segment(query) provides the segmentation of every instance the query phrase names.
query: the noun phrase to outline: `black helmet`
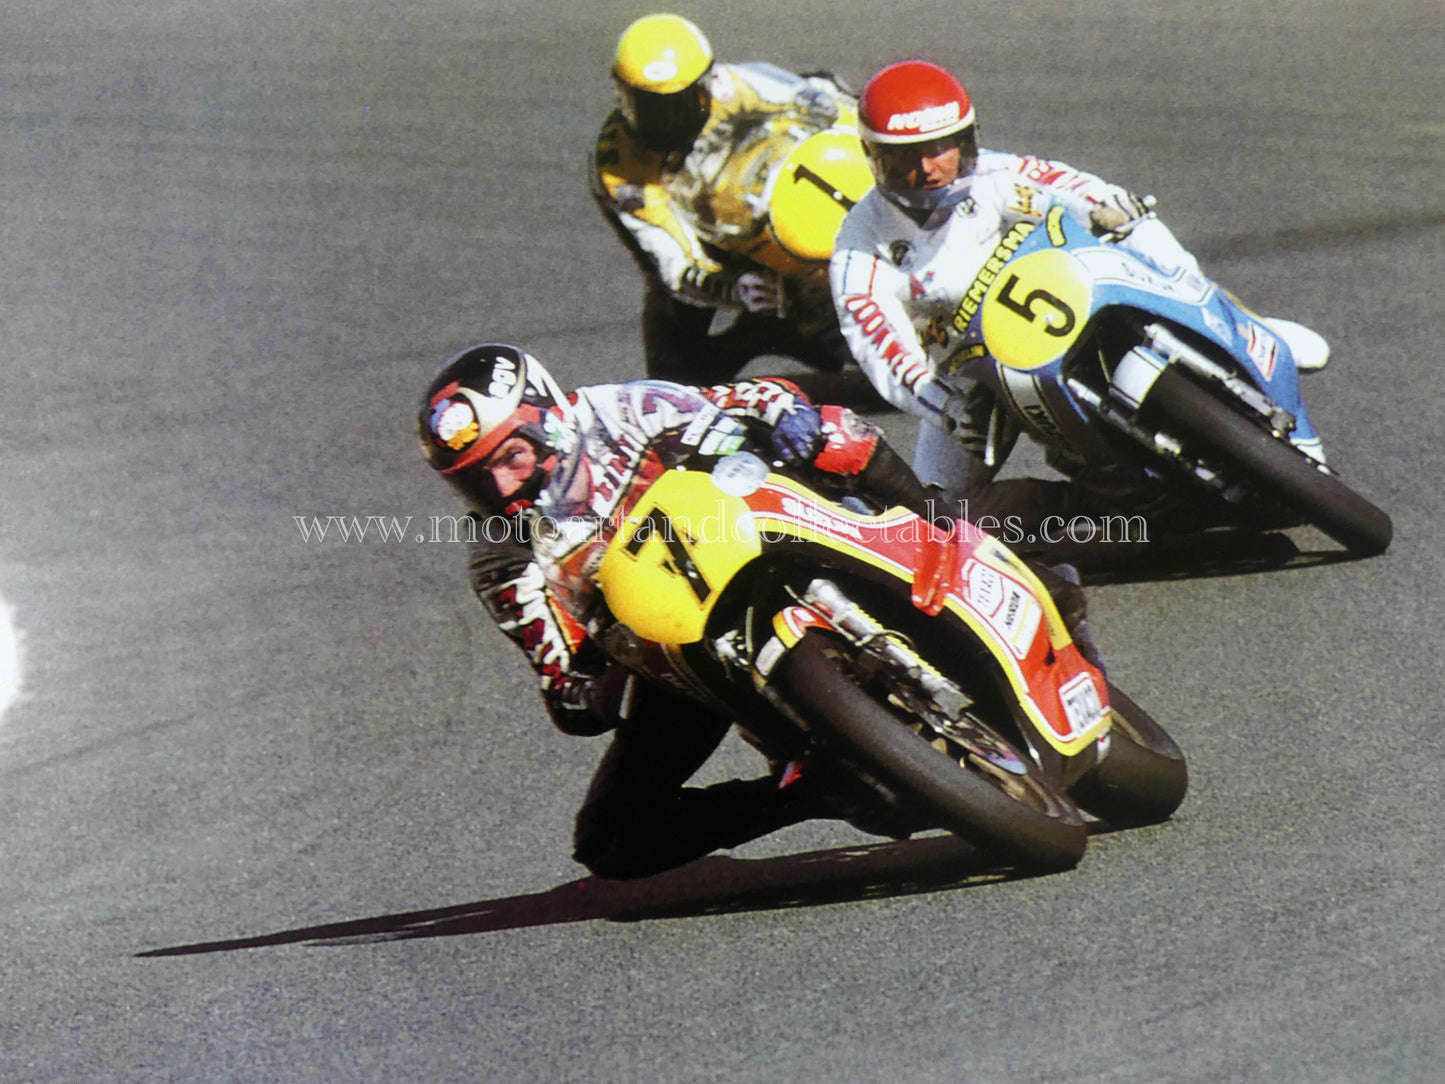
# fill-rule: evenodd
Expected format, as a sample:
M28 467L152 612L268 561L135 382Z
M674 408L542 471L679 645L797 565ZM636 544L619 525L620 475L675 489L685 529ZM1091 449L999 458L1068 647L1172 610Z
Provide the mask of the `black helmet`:
M522 349L508 344L489 343L472 346L451 357L427 389L419 414L418 429L424 453L433 468L447 480L474 510L487 514L513 515L530 507L557 465L560 429L572 423L571 406L565 393L540 362ZM514 434L530 441L536 452L537 467L521 487L503 501L490 471L482 465L497 447Z

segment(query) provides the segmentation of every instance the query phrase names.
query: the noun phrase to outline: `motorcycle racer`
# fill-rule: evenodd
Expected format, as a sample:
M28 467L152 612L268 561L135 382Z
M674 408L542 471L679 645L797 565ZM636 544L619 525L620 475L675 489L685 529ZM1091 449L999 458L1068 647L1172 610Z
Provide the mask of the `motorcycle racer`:
M793 167L814 183L778 185L784 198L813 204L801 209L802 237L777 233L762 199L760 170L769 147L852 122L854 97L827 73L796 75L766 62L717 63L709 42L697 25L676 15L658 14L637 19L621 33L610 73L618 106L605 120L591 155L589 173L594 199L645 275L642 334L647 375L701 385L731 379L752 358L762 354L788 355L824 371L839 371L851 355L839 331L828 288L826 259L846 206L873 183L857 153L835 153L825 140L800 144ZM727 330L709 330L730 319ZM850 129L848 150L857 152Z
M732 720L707 713L677 692L638 681L604 654L554 594L529 540L551 511L581 502L600 523L613 518L632 480L699 449L734 447L749 439L790 464L810 464L834 479L840 492L865 492L924 511L931 496L872 426L848 412L827 406L819 412L792 383L774 378L699 389L655 380L583 387L567 395L535 357L510 344L480 344L450 358L423 397L418 424L424 455L469 507L475 527L470 579L478 598L505 633L522 648L537 673L543 702L558 729L577 736L615 732L576 819L575 857L599 876L618 878L648 875L724 847L733 847L808 817L835 816L803 783L780 787L777 775L692 789L683 785L721 742Z
M1009 229L1019 222L1040 222L1058 205L1097 236L1134 252L1167 275L1200 278L1198 263L1154 212L1154 201L1058 161L980 148L975 107L964 85L944 68L917 58L884 66L869 79L859 99L859 131L878 185L851 209L838 235L830 267L831 288L844 336L865 374L887 400L921 419L912 466L924 481L941 487L949 503L967 500L970 520L987 515L1022 523L1031 535L1046 517L1072 518L1137 504L1142 495L1123 492L1107 478L1082 476L1076 465L1051 450L1048 462L1072 480L1012 479L994 482L1020 431L988 389L977 383L961 391L938 380L939 369L960 345L952 317L962 297L995 254ZM1289 321L1269 320L1306 369L1324 366L1329 346L1315 333Z

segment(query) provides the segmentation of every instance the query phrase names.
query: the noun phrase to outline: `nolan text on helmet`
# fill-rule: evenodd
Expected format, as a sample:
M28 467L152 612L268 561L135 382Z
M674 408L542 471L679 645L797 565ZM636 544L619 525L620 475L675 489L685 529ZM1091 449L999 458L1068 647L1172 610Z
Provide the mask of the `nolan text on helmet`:
M892 132L917 132L926 134L958 123L961 115L960 102L952 101L944 104L904 113L896 113L890 116L885 130Z

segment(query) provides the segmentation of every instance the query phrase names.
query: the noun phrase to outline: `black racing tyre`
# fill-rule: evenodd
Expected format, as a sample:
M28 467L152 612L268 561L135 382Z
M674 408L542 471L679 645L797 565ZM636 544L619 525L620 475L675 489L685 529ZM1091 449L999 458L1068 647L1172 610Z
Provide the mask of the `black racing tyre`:
M1241 470L1260 494L1280 500L1354 554L1368 557L1384 552L1392 538L1392 522L1385 512L1352 490L1336 476L1321 470L1315 461L1240 413L1202 386L1171 366L1162 371L1145 399L1145 407L1157 420L1161 429L1185 441L1208 461L1212 455Z
M1069 870L1081 860L1087 841L1086 827L1078 808L1039 773L1029 756L1022 755L1029 774L1009 777L1018 797L1006 793L987 776L968 769L921 738L894 712L853 681L843 652L847 648L825 634L813 630L780 661L772 676L775 689L842 758L881 782L934 824L984 847L1011 864L1037 871Z
M1177 810L1187 792L1188 774L1184 755L1172 738L1144 710L1110 683L1108 693L1113 718L1108 750L1100 763L1072 788L1071 795L1081 808L1116 827L1133 827L1165 821Z

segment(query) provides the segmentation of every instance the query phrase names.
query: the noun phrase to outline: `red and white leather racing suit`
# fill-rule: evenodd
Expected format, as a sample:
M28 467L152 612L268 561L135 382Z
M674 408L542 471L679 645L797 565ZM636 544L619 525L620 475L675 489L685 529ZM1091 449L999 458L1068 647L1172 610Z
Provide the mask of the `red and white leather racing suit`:
M648 451L674 442L680 452L694 451L720 434L746 435L748 422L769 428L805 397L788 381L766 379L703 389L650 380L579 388L570 398L574 424L571 448L559 448L559 463L535 504L541 515L558 506L583 474L589 510L601 522L612 518L630 483L647 460ZM479 531L472 562L473 588L504 631L523 648L539 676L542 696L558 728L571 732L590 727L587 689L604 662L587 641L585 632L552 595L525 535L525 524L503 524L494 519Z

